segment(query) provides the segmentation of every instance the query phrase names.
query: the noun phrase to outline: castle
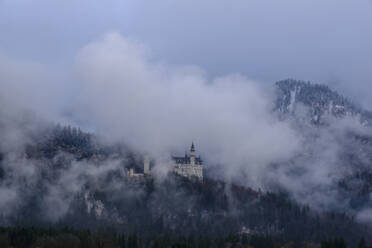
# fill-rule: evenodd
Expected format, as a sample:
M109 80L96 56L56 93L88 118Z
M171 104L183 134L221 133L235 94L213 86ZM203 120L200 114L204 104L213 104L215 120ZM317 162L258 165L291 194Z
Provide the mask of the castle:
M200 157L196 157L195 152L195 147L193 142L190 149L190 157L189 155L188 157L187 152L184 157L176 157L172 156L172 158L174 162L173 167L173 171L178 174L185 177L192 178L196 178L200 180L204 179L203 178L203 162Z
M195 147L193 142L190 149L190 155L184 154L186 155L182 157L178 157L172 156L172 171L177 174L189 178L195 178L201 181L203 180L203 162L200 156L196 158L195 151ZM133 168L129 169L128 176L131 178L142 178L147 176L151 176L150 160L148 156L145 156L144 159L143 169L143 173L135 173Z

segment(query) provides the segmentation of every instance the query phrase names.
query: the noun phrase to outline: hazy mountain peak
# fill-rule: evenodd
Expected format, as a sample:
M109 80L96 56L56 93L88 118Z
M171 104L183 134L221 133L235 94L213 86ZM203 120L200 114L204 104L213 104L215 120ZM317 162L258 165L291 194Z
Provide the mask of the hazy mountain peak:
M361 116L364 122L367 118L366 111L364 111L358 106L345 97L340 94L336 91L330 89L328 86L320 84L313 84L309 82L302 81L291 79L286 79L275 83L276 93L277 91L277 97L275 105L276 110L284 114L291 114L295 115L300 105L306 108L306 115L310 117L310 121L315 124L323 123L324 117L330 116L338 118L348 116Z

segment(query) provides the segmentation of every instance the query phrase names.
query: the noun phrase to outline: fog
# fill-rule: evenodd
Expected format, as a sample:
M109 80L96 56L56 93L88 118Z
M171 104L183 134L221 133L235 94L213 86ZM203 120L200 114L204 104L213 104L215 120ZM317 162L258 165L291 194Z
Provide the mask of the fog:
M167 171L169 155L183 155L193 141L196 145L198 153L202 155L209 173L223 180L255 188L270 190L280 188L287 191L298 201L320 210L335 208L348 209L348 202L340 204L336 187L338 181L348 174L350 168L344 167L340 157L344 137L348 130L366 132L357 119L350 117L342 121L330 119L331 127L322 129L309 126L299 128L291 118L282 120L273 111L275 95L272 87L267 87L242 75L234 74L217 77L207 76L207 72L200 67L171 65L153 58L149 47L137 40L128 38L117 32L110 32L83 46L75 56L73 73L68 76L79 83L77 99L73 99L69 115L58 115L58 108L51 100L66 91L44 91L53 81L53 75L46 71L47 66L19 61L10 62L6 57L3 63L12 66L2 72L5 88L9 89L2 99L7 107L2 110L4 135L1 143L3 150L13 152L9 164L17 167L15 178L23 178L22 169L26 162L22 159L19 166L17 154L23 151L29 133L41 126L42 121L60 120L64 123L88 123L91 129L105 144L124 143L135 151L148 154L157 161L157 172ZM74 162L55 185L51 184L44 203L53 211L47 213L51 219L57 219L67 211L70 203L87 182L86 175L92 178L92 171L100 170L94 165ZM18 180L5 184L3 190L11 192L14 199L4 198L4 206L10 202L18 203L21 196L17 195ZM107 172L117 170L120 166L116 161L108 161L96 178L104 177ZM31 173L28 177L33 182L40 180L40 173ZM26 171L39 171L38 165L31 164ZM299 106L295 115L301 117L303 109ZM53 212L56 208L59 214L55 217ZM21 100L16 97L23 93Z
M148 61L141 46L128 40L116 33L111 33L101 40L83 48L77 58L77 70L82 76L83 85L80 99L82 104L81 117L91 120L97 125L97 132L108 136L109 140L122 140L137 150L158 154L175 150L183 155L193 141L211 163L221 163L226 165L226 174L236 173L237 168L247 166L248 161L251 170L260 170L271 161L286 159L292 155L298 144L294 133L287 124L278 121L270 114L273 107L271 96L253 82L239 75L232 75L208 80L200 69L188 67L174 67Z
M33 160L25 170L25 161L18 157L27 142L27 134L47 122L77 125L101 137L106 144L122 142L134 150L148 154L159 161L164 161L171 155L183 155L193 141L209 169L218 178L256 188L272 189L271 185L279 185L300 202L322 210L340 204L334 187L336 182L349 173L348 169L340 166L340 144L346 131L367 132L355 119L331 120L331 128L319 131L310 127L305 132L296 128L292 120L279 120L272 111L275 97L272 87L274 81L291 77L329 84L369 108L372 104L369 97L372 44L371 2L338 0L322 1L224 1L159 1L148 3L141 1L80 1L66 1L59 3L41 0L33 1L0 0L0 71L1 133L0 149L16 157L5 158L15 175L12 182L6 181L0 188L0 210L19 203L18 182L27 177L31 186L40 175ZM66 213L74 195L81 190L86 181L81 179L82 175L96 178L118 168L117 161L111 161L101 170L90 163L82 169L77 161L56 184L50 186L46 200L47 214L53 221L61 217L53 212ZM320 137L311 143L305 138L313 132ZM367 209L357 215L364 220L371 210ZM34 124L25 126L27 118L32 118Z

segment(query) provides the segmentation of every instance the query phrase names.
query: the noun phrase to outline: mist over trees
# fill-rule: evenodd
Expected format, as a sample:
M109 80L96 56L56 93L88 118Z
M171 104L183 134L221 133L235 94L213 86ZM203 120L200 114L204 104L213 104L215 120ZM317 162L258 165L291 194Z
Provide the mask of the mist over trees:
M101 143L99 137L69 126L51 125L46 129L40 129L40 132L32 132L28 143L20 150L14 159L12 154L2 153L1 157L2 179L1 184L3 189L14 191L17 196L12 203L23 202L12 206L12 211L3 215L1 221L2 225L29 226L47 226L52 225L57 228L68 226L80 229L88 227L95 232L106 229L124 233L126 238L115 238L109 232L105 242L123 242L127 245L137 243L165 244L191 242L198 247L213 247L214 245L232 243L250 244L254 247L268 247L289 242L300 244L312 242L321 243L322 247L340 247L338 241L324 241L331 237L342 237L350 244L357 244L362 236L368 237L370 226L358 223L350 213L340 212L336 209L319 212L304 204L296 203L294 198L286 191L266 192L230 182L226 182L207 177L202 184L171 174L164 178L155 178L137 182L133 182L125 177L125 171L132 167L141 170L143 154L133 151L125 145ZM38 237L39 233L27 242L34 244L70 242L74 245L81 244L80 230L72 234L50 235ZM32 166L35 170L32 174L24 174L11 170L8 165L28 161L26 166ZM99 244L101 235L96 233L90 238ZM9 242L19 242L8 238L13 229L4 229ZM345 188L350 181L346 179L341 186ZM25 175L29 178L25 181L21 181ZM207 172L214 169L206 167Z

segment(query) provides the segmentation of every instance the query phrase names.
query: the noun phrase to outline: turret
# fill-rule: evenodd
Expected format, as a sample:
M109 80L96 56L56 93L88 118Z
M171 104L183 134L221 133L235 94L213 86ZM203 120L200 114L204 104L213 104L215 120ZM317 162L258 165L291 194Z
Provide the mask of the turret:
M190 149L190 161L191 165L195 165L195 147L193 141Z
M150 174L150 160L148 155L145 155L144 160L144 174Z

